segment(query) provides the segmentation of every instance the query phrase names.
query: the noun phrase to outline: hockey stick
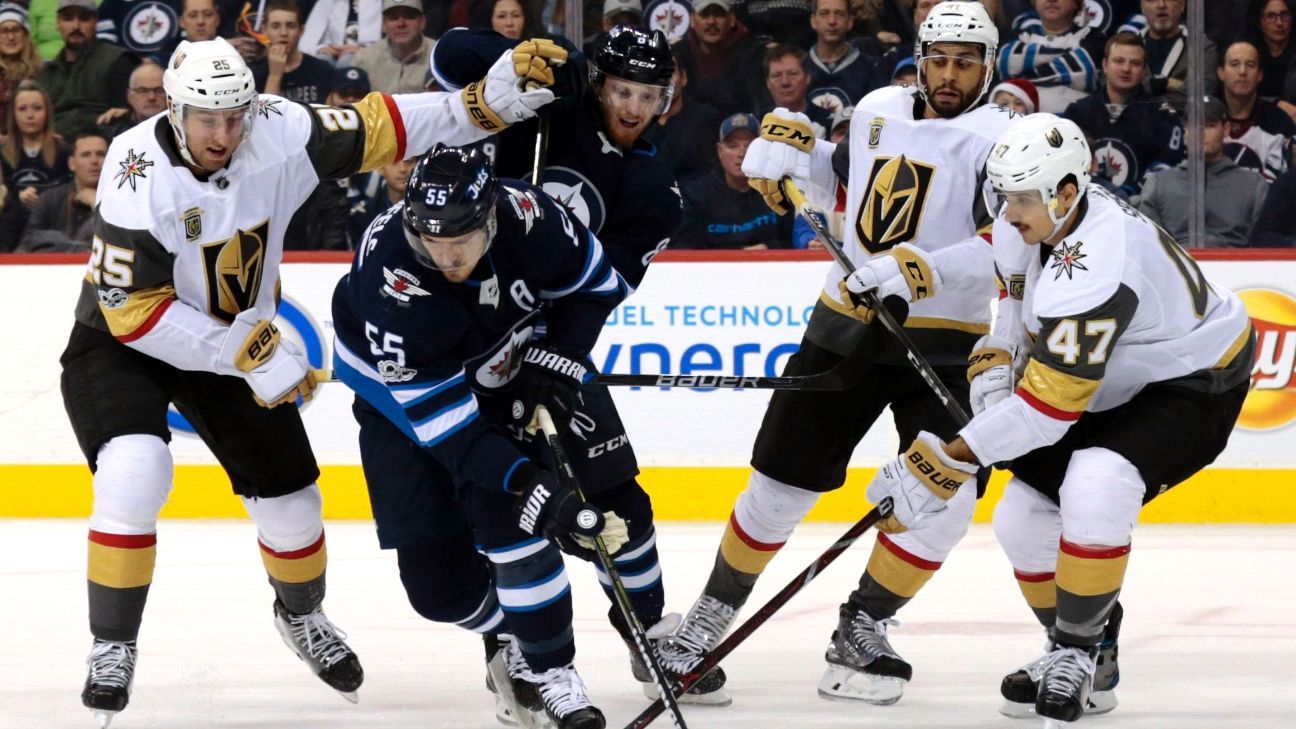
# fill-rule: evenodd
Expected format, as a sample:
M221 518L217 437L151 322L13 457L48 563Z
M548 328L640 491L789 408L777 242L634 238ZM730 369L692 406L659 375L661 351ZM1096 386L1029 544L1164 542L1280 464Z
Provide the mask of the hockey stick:
M599 373L587 384L626 387L674 387L692 389L719 388L726 389L754 389L820 391L841 391L850 386L844 375L845 366L839 366L834 369L812 375L794 376L743 376L731 375L613 374ZM323 369L316 379L320 382L340 382L335 373Z
M876 319L901 343L909 362L917 371L941 402L960 428L968 424L970 418L948 389L919 352L903 328L883 305L874 291L866 291L861 297L864 303L876 313ZM845 254L840 245L829 233L824 214L808 202L791 177L784 177L781 181L782 188L787 198L811 227L819 240L848 275L856 271L855 266Z
M550 127L550 116L542 113L539 117L538 128L536 136L531 183L538 187L542 187L542 173L545 165Z
M880 503L855 524L812 563L750 617L698 663L690 673L680 676L677 682L675 697L681 695L716 666L817 576L855 542L863 534L891 513L891 502L889 498ZM624 729L644 729L664 710L663 699L659 698L627 725Z
M615 601L629 629L640 657L648 667L659 692L667 700L663 706L669 710L673 724L679 729L688 729L676 701L671 682L660 665L651 644L630 600L629 596L601 537L597 536L593 539L598 562L610 580ZM536 410L536 417L552 452L557 469L560 482L569 487L583 500L585 499L560 440L560 436L547 409L540 405Z

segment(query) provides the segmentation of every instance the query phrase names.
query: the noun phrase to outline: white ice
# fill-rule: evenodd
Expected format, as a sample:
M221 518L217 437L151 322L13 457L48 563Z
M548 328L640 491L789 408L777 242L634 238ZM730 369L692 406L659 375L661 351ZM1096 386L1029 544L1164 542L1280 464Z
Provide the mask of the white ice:
M140 659L131 706L113 722L114 729L238 727L261 729L469 729L497 727L484 682L480 639L458 629L423 621L407 606L391 553L380 552L368 523L329 523L329 586L326 611L351 637L367 671L358 706L352 706L313 677L290 655L272 626L270 595L249 522L169 521L160 524L157 568L140 640ZM1137 530L1123 601L1127 610L1121 640L1120 706L1109 716L1081 720L1078 727L1203 729L1296 727L1296 588L1292 580L1296 527L1142 526ZM1035 729L1035 721L1012 721L997 715L999 681L1005 672L1037 656L1043 641L989 528L976 525L934 580L901 615L892 643L914 666L915 679L895 707L876 707L824 702L814 692L837 609L863 569L873 538L869 533L736 651L725 663L735 701L729 708L685 708L691 729L980 727ZM84 521L0 521L0 621L5 635L0 664L0 727L7 729L88 729L94 722L78 699L90 640L86 626ZM607 603L589 566L569 559L576 608L577 666L613 729L621 727L647 703L630 677L625 649L604 618ZM704 583L720 534L720 524L659 525L669 610L686 611ZM848 525L807 524L770 564L742 620L825 549Z

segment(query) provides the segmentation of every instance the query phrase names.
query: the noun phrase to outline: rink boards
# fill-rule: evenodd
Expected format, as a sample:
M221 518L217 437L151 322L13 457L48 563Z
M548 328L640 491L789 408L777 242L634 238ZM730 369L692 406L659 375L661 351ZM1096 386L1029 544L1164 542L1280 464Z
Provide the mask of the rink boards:
M617 372L775 375L796 346L829 264L814 254L772 252L758 256L665 254L650 271L641 288L611 318L592 356L601 371ZM6 375L0 387L0 517L55 517L88 515L91 497L90 479L61 405L58 358L66 339L84 268L75 257L58 257L57 264L0 256L0 284L10 304L0 322L4 333L0 364ZM1212 281L1242 293L1260 334L1252 392L1229 446L1215 466L1157 500L1145 513L1145 522L1296 522L1296 501L1288 497L1296 469L1296 256L1258 259L1249 254L1221 255L1203 255L1202 268ZM615 395L644 472L640 479L653 494L656 514L660 519L724 519L745 482L751 445L769 394L756 391L705 391L617 388ZM327 517L364 519L369 515L358 456L350 392L341 384L327 384L302 412L323 473ZM315 365L329 366L332 348L330 299L335 282L348 269L343 256L299 255L283 266L284 301L279 322L284 333L300 340ZM164 516L183 517L243 516L223 475L200 441L185 432L186 424L175 415L172 448L177 465L176 487ZM881 422L855 451L848 486L821 499L810 519L852 522L864 513L863 489L876 466L897 450L889 422ZM985 521L1004 479L1000 473L976 517ZM597 452L626 447L621 442L584 444Z

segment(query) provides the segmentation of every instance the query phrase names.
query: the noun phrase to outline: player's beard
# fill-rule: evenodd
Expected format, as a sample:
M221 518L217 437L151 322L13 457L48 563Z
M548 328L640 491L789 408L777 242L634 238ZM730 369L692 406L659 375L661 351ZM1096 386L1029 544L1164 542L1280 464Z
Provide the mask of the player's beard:
M928 105L940 118L949 119L955 118L964 113L974 105L978 95L977 91L964 92L952 86L928 91L927 95ZM952 104L937 95L937 91L953 91L959 95L958 101Z

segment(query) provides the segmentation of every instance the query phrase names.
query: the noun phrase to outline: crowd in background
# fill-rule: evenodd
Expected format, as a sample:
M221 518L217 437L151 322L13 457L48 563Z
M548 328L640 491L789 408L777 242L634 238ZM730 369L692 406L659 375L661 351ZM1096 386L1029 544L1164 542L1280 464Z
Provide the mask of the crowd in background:
M565 0L103 0L21 0L0 5L0 251L75 251L89 248L96 189L112 137L166 109L162 68L180 41L227 37L248 61L260 90L304 103L347 104L371 92L407 93L436 88L427 64L437 37L453 26L487 27L513 38L561 34ZM1213 0L1205 4L1207 101L1202 140L1186 139L1183 121L1187 69L1185 0L981 0L1000 28L1000 48L988 101L1025 113L1052 112L1074 119L1090 137L1095 181L1128 201L1186 244L1190 205L1187 144L1202 145L1207 175L1205 246L1296 246L1296 42L1292 37L1296 0ZM671 38L677 64L674 101L645 134L679 181L685 215L671 248L802 248L817 245L808 227L770 211L742 174L741 161L764 113L778 106L805 113L822 139L845 139L854 102L883 85L914 83L914 30L939 0L665 0L586 0L583 46L589 53L617 23L661 30ZM411 160L342 181L322 183L290 224L285 247L300 250L350 250L372 218L402 197Z

